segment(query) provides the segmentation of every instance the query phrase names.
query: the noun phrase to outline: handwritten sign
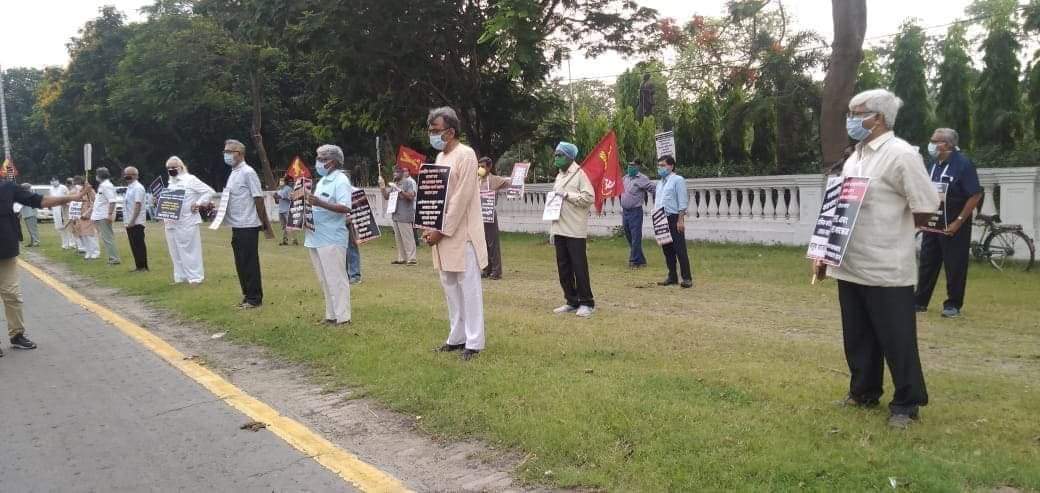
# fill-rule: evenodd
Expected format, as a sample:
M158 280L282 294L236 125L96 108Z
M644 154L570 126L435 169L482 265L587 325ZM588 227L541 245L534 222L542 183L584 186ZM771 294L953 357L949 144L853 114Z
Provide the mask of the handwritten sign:
M668 221L668 216L664 208L658 208L653 211L652 214L653 229L657 243L662 246L671 244L673 241Z
M443 222L447 199L447 188L451 170L450 166L431 164L423 164L420 169L417 182L418 186L414 224L421 229L440 231L443 226Z
M83 211L83 201L79 201L75 202L69 202L69 216L70 220L80 219L82 215Z
M510 182L506 192L508 198L513 200L520 199L523 197L525 189L525 180L530 168L530 163L524 162L515 163L510 176Z
M177 190L165 190L159 194L158 200L156 204L156 218L177 221L180 219L181 213L185 198L185 189L179 189Z

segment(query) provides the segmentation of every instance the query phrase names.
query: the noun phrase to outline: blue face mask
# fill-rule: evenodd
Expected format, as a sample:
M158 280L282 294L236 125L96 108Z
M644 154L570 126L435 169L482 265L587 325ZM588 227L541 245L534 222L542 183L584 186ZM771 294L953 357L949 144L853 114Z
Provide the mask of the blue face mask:
M327 163L324 161L316 161L316 170L318 175L323 177L328 175L329 171L326 167Z
M223 157L225 164L229 166L233 166L234 163L233 158L233 154L231 153L225 153L224 152Z
M443 150L446 146L446 143L442 136L443 132L439 134L429 134L429 141L431 146L435 149L439 151Z
M664 167L658 167L657 169L658 175L662 178L663 178L667 177L670 173L668 169Z
M865 139L870 135L871 131L863 126L864 120L869 117L847 117L846 127L849 137L857 141L861 141Z

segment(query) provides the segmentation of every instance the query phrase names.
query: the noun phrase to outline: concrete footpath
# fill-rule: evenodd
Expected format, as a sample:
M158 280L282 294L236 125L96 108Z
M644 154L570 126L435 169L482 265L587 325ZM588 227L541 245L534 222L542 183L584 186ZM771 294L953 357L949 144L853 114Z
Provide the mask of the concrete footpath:
M250 420L166 362L90 312L74 304L23 270L21 275L28 337L40 346L34 351L15 350L8 345L5 322L0 363L0 492L53 491L354 491L344 480L266 430L252 431L239 429Z

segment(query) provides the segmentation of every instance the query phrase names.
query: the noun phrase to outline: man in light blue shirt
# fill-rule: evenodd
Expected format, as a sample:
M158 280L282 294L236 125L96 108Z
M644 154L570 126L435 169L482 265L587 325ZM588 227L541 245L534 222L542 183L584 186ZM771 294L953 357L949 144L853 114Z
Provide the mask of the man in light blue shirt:
M347 217L351 209L351 186L349 178L341 171L344 155L340 147L333 145L323 145L317 149L316 169L319 179L312 194L308 195L307 201L311 208L314 230L307 229L304 244L308 250L323 291L325 304L324 323L332 325L351 323L350 290L347 273L346 258L348 240Z
M662 286L680 284L682 288L689 288L693 285L691 268L688 256L685 234L684 218L687 212L688 202L688 193L684 178L674 172L676 162L672 156L663 156L658 162L658 174L660 179L656 186L654 210L663 209L666 215L672 241L662 247L668 269L668 276L665 280L657 283ZM683 280L679 282L676 265L677 261Z

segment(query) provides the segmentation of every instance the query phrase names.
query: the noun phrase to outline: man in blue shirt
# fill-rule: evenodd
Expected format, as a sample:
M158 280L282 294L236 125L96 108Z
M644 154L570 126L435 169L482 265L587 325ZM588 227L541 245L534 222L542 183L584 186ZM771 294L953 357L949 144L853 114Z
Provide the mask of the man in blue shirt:
M307 196L307 202L311 206L314 230L306 230L305 244L322 287L325 304L324 323L331 325L351 323L350 292L346 264L348 233L346 220L351 208L351 183L340 169L345 158L340 147L332 145L324 145L318 148L315 166L319 179L312 194Z
M684 218L687 212L688 202L688 193L684 178L674 172L676 162L672 156L663 156L658 162L658 174L660 179L656 185L654 210L663 209L666 214L672 242L662 246L668 269L668 276L665 280L657 283L662 286L680 284L682 288L689 288L693 285L691 268L688 256L685 234ZM677 261L683 280L679 282L676 265Z
M933 183L946 185L945 197L936 226L941 232L924 231L920 255L918 281L915 296L915 302L918 312L926 311L941 268L945 268L947 283L947 296L942 313L942 317L958 317L963 305L967 278L972 230L972 214L982 198L982 191L974 164L957 149L958 135L954 129L940 128L935 130L928 146L929 153L935 161L929 168L930 176Z

